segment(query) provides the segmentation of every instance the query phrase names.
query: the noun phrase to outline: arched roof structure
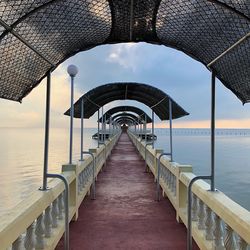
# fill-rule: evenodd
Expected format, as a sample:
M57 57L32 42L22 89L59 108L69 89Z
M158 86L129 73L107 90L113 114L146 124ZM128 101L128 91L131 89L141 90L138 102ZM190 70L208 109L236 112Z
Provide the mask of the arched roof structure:
M119 117L130 117L134 119L141 124L144 123L145 120L146 120L146 123L152 123L152 120L145 112L144 115L140 117L130 113L124 112L123 113L119 113L112 116L112 120L113 120ZM99 122L102 122L102 116L99 120ZM109 119L107 119L107 124L109 124ZM145 119L145 115L146 115L146 119ZM105 118L105 115L104 116Z
M91 90L78 99L78 101L74 105L74 117L81 118L81 111L82 99L84 103L84 118L88 118L94 114L101 107L113 101L120 100L135 100L139 102L143 103L152 109L158 116L161 120L165 120L169 119L169 100L173 101L172 102L172 118L175 119L189 114L172 99L172 98L162 91L150 85L143 84L139 83L128 83L111 83L99 86ZM70 115L70 108L65 113L66 115Z
M145 42L162 45L174 48L183 52L204 64L207 65L243 37L245 37L243 42L221 58L211 66L217 77L244 103L250 101L250 58L249 54L250 46L250 0L180 0L176 1L168 0L136 0L130 1L108 0L27 0L25 1L1 1L0 6L0 97L11 100L20 101L45 77L48 72L53 70L63 61L81 51L87 50L102 44L111 44L123 42Z
M122 118L132 118L137 124L139 121L139 124L143 124L144 122L143 118L142 120L141 118L138 122L138 117L135 116L135 115L127 113L122 113L124 114L118 114L113 117L112 116L113 120L114 120ZM152 121L150 117L147 117L146 122L147 123L151 123Z
M116 123L121 124L125 124L123 123L130 125L134 123L134 120L133 119L128 117L127 118L123 117L118 118L116 119Z
M115 114L119 112L130 112L135 113L139 116L143 117L146 114L147 115L143 110L137 107L125 105L121 106L117 106L113 108L112 108L105 112L106 117L107 119L114 115Z

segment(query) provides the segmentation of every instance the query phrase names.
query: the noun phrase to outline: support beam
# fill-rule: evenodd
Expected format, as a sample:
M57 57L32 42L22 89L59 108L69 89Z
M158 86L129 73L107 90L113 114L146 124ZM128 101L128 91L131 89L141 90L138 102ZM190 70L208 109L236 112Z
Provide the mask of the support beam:
M169 121L170 137L170 147L171 159L170 159L172 163L173 159L173 154L172 139L172 101L169 97Z
M84 126L84 101L82 97L81 102L81 145L80 150L81 148L80 156L81 156L80 160L83 161L83 142Z
M43 178L43 185L41 189L42 190L46 190L47 188L47 181L48 163L49 144L49 134L50 116L50 106L51 80L51 72L49 71L47 75L47 80L46 99L46 105L45 124L45 134L44 153L44 159Z
M69 164L72 164L72 156L73 140L73 125L74 109L74 78L75 77L71 76L71 101L70 118L70 137L69 154Z
M214 71L212 71L211 86L211 191L215 191L215 153L215 87L216 79Z
M152 108L152 147L154 150L154 140L155 142L154 137L154 112Z
M100 109L98 109L98 149L100 145L100 138L99 140L100 136L100 120L99 122L100 118Z

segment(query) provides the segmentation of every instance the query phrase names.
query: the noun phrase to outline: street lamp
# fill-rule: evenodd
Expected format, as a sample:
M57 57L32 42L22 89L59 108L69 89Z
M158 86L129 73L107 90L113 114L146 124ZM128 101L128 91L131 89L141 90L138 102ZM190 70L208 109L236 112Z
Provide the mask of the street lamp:
M69 164L72 164L72 153L73 135L73 123L74 109L73 104L74 106L74 78L77 74L78 72L78 68L74 65L69 65L67 69L67 71L71 78L71 101L70 118L70 141L69 158Z

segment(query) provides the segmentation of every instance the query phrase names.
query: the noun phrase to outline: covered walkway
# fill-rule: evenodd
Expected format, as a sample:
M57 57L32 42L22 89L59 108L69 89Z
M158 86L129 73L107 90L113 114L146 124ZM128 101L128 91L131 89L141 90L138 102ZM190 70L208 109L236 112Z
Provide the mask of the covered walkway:
M152 175L144 172L144 160L141 159L134 146L125 132L121 136L110 157L107 161L107 165L103 172L99 174L97 183L96 200L92 201L89 196L82 204L79 210L79 217L77 221L70 224L70 249L78 250L87 249L127 249L157 249L182 250L186 249L186 230L183 224L177 224L175 217L175 211L169 201L163 198L161 202L155 202L155 185ZM63 239L61 241L56 249L63 249ZM195 245L193 249L198 249Z

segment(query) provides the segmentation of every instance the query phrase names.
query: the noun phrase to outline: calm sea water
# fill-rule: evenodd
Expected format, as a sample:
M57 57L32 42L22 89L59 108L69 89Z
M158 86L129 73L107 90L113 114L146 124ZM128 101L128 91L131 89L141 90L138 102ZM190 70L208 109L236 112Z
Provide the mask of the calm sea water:
M0 149L0 180L1 184L0 193L0 215L2 215L8 210L12 208L30 194L34 190L39 188L42 182L43 156L44 133L43 129L4 129L0 128L0 135L1 140ZM216 140L216 187L240 204L250 210L250 142L250 130L218 130ZM184 164L192 164L195 174L208 174L210 163L210 143L209 130L175 129L173 138L174 160L179 163ZM52 129L50 136L49 167L49 172L60 172L61 165L68 162L68 151L69 145L68 130L64 129ZM155 147L163 149L167 152L169 148L169 136L166 129L156 129L156 134L159 136ZM85 129L84 140L84 150L96 147L96 141L91 139L92 134L96 133L96 129ZM73 160L78 161L80 154L80 129L74 129L74 151Z

